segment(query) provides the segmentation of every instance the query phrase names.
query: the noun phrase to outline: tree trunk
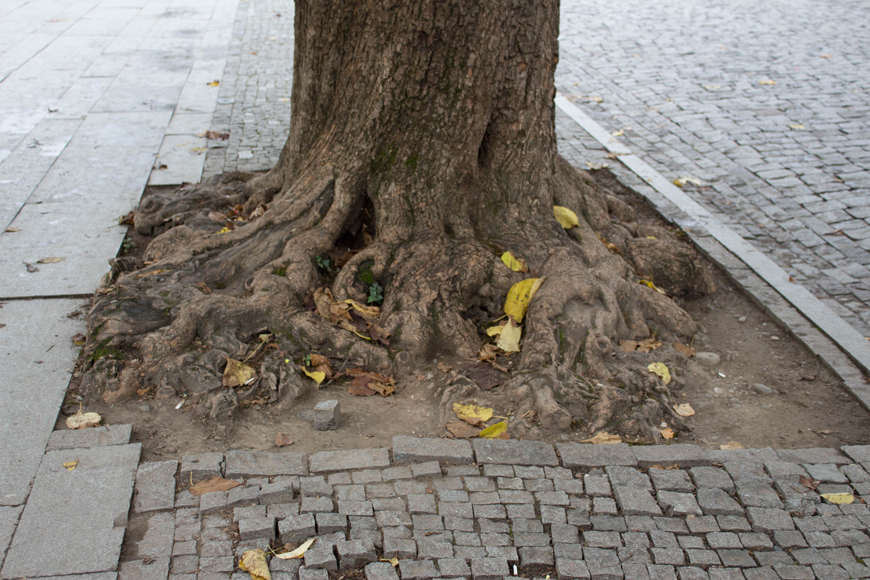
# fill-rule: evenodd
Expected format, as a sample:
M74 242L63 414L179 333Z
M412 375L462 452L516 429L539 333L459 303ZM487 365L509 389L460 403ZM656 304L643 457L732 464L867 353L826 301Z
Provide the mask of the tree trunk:
M475 358L485 337L484 325L500 317L510 285L528 277L546 277L523 324L524 343L508 387L529 400L549 426L566 430L578 419L589 431L603 428L616 414L634 418L639 436L656 438L650 426L662 413L642 406L650 381L613 364L611 341L647 338L653 330L691 336L696 325L676 304L638 281L637 264L663 272L696 268L690 281L673 281L697 293L710 287L693 254L636 235L629 207L557 156L554 117L554 72L558 59L558 2L554 0L468 2L457 0L325 2L299 0L296 4L296 41L290 131L277 165L265 175L232 174L174 195L147 197L135 215L135 228L142 233L161 233L148 248L144 270L110 275L89 318L89 352L125 357L125 365L96 364L89 383L121 397L140 383L158 389L158 396L193 391L218 423L225 425L237 397L220 384L225 358L241 358L259 333L285 336L285 349L295 355L324 348L350 364L386 372L394 369L388 351L337 327L304 306L312 291L329 283L334 300L354 299L363 304L375 281L385 290L378 325L391 335L390 349L402 359L428 360L437 352ZM295 366L281 367L281 356L267 356L258 381L271 387L285 404L306 392ZM341 244L357 250L332 278L317 262ZM553 393L578 389L589 410L569 413ZM553 217L553 206L566 206L580 215L580 226L565 231ZM520 275L503 266L499 256L506 250L526 260L531 272ZM606 234L624 255L612 253L599 239ZM241 221L226 222L234 207ZM677 261L660 258L681 251ZM577 376L596 377L598 386Z

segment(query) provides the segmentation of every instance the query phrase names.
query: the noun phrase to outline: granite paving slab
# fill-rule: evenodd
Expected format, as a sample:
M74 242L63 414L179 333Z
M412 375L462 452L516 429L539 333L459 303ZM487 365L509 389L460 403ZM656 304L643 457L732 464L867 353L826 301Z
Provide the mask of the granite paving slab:
M189 135L166 135L160 148L155 164L148 181L148 185L180 185L184 183L199 183L201 176L208 143L207 139Z
M24 506L4 506L0 508L0 568L1 568L6 551L10 543L16 526Z
M121 445L129 443L133 425L126 425L112 425L76 430L66 430L54 431L51 435L46 450L50 451L64 449L85 448L108 445Z
M2 578L36 577L114 571L118 563L141 445L128 445L52 451L45 454L2 568Z
M473 444L476 458L478 463L512 464L519 465L554 466L560 465L552 445L547 443L535 441L513 441L474 439Z
M81 300L35 300L6 302L0 310L0 323L5 325L0 333L0 412L0 505L19 505L24 503L55 423L70 377L70 371L78 354L78 348L71 343L70 336L86 331L83 318L71 319L67 315L86 306Z

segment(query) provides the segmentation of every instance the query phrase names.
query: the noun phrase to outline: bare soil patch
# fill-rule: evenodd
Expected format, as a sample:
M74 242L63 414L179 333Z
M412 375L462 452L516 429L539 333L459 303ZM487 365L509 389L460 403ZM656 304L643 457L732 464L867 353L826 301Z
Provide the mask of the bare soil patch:
M649 353L614 351L613 357L631 357L639 366L664 361L674 377L669 387L681 403L689 403L697 414L682 419L691 430L679 430L672 442L694 442L711 448L734 441L748 448L771 446L776 448L829 447L866 442L870 437L870 414L846 392L840 381L797 341L765 315L715 268L711 268L718 291L709 296L678 302L702 326L692 345L697 352L717 353L721 360L716 366L706 366L674 350L668 343ZM152 391L110 405L97 398L82 401L77 387L87 360L79 360L57 428L64 429L65 415L76 412L82 402L86 410L101 413L106 424L133 424L133 439L143 444L143 460L175 459L187 454L239 448L274 450L277 433L282 433L294 441L282 450L312 452L324 450L389 446L394 435L403 434L432 437L449 437L444 424L457 418L439 404L450 389L454 394L472 382L459 370L473 361L446 356L403 369L396 378L397 392L387 397L349 395L347 377L327 382L297 408L281 411L261 401L250 402L237 411L234 430L228 438L217 438L194 415L182 397L155 398ZM495 416L507 418L511 435L544 440L583 440L590 436L578 422L572 434L552 435L532 417L517 416L516 401L497 387L473 398L478 404L493 408ZM340 402L343 419L336 431L316 431L308 420L298 417L299 412L313 408L316 403L333 399ZM609 173L596 172L601 180L636 210L640 220L667 228L639 196L617 184ZM150 240L131 229L121 255L140 256ZM510 370L511 358L500 357L497 363ZM677 427L677 417L666 421L664 427ZM333 368L341 370L342 360L332 360ZM157 190L148 188L145 197Z

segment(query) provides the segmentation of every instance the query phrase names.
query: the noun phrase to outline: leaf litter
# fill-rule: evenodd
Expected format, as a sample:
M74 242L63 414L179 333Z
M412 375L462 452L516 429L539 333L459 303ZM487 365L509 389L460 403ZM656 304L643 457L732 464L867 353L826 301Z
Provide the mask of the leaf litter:
M237 481L228 480L219 476L214 476L199 482L189 488L188 491L195 496L200 496L206 493L221 491L228 491L242 484Z

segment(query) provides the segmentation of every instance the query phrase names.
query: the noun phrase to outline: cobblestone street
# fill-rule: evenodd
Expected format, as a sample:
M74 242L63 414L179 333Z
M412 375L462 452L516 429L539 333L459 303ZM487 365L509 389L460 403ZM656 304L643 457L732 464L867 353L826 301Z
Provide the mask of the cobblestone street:
M697 177L704 187L690 190L691 195L765 253L866 336L870 336L870 66L870 6L863 2L711 2L671 0L640 4L623 0L563 1L557 88L612 133L623 129L622 141L667 178Z

